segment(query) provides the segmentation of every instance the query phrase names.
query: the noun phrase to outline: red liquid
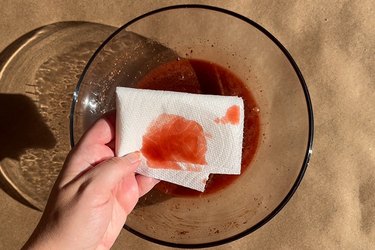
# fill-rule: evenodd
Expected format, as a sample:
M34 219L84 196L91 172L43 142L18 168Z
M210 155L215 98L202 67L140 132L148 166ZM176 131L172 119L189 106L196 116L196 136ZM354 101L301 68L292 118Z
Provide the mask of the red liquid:
M149 167L155 168L174 169L181 169L179 165L175 162L180 162L203 165L207 164L205 157L207 146L205 135L202 126L194 120L188 120L181 116L169 114L161 114L151 125L146 133L143 137L143 143L140 152L146 157Z
M233 125L235 125L239 123L240 117L240 110L239 106L235 105L234 105L229 108L228 109L225 116L221 118L216 118L215 121L216 123L221 124L225 124L230 123Z
M157 90L164 90L193 93L233 96L239 96L243 98L245 115L244 124L244 132L241 173L245 172L254 157L259 142L260 124L259 112L256 111L258 106L253 96L246 86L238 77L228 70L216 64L207 61L191 59L187 60L185 59L168 63L160 66L150 72L138 83L137 87L141 88ZM235 181L240 176L236 175L210 175L206 188L204 193L165 182L160 182L156 187L161 191L168 194L180 196L199 196L216 192L226 187ZM230 116L233 111L228 110Z

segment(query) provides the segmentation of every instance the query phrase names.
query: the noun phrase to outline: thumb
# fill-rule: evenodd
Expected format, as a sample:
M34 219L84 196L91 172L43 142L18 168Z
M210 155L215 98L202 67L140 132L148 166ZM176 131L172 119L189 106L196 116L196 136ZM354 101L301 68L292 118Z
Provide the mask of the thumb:
M123 157L114 157L106 161L99 164L92 169L88 174L87 179L92 179L92 185L100 187L100 190L105 191L111 192L111 191L117 184L121 182L123 178L129 175L133 175L137 167L140 163L140 156L139 152L135 152L127 155Z
M125 178L126 179L133 178L135 181L135 171L137 167L140 163L140 155L137 151L136 153L131 153L123 157L114 157L97 165L91 169L77 180L78 184L78 193L81 189L81 191L86 190L88 201L92 206L96 207L105 204L112 199L114 194L117 193L117 190Z

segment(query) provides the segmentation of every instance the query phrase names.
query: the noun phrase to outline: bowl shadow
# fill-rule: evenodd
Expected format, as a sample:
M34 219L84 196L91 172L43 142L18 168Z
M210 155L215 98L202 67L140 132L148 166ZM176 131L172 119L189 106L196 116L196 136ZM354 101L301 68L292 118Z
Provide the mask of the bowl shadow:
M56 143L56 139L51 131L44 121L38 110L37 106L31 98L25 95L19 94L6 94L0 93L0 115L1 119L0 126L1 141L0 146L0 162L6 158L10 158L19 161L21 156L27 149L36 148L50 149L54 147ZM0 186L8 195L22 203L33 208L36 208L24 198L22 196L7 180L3 173L7 171L7 168L15 166L0 165L1 172L0 179Z

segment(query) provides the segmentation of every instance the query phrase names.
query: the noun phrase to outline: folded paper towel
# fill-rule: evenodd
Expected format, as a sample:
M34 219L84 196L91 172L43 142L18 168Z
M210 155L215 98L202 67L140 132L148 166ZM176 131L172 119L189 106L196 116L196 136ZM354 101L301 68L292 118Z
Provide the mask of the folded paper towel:
M159 91L117 87L116 92L116 106L117 110L116 131L116 156L122 156L135 151L141 151L142 162L137 173L191 188L203 192L209 174L240 174L241 166L244 115L243 100L239 97L192 94L166 91Z

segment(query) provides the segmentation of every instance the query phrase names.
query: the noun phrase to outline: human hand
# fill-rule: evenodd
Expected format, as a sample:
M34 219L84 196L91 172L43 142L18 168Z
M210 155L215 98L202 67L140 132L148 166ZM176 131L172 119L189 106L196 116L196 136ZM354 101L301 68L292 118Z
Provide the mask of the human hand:
M150 190L158 181L154 179L135 174L134 172L140 162L139 153L132 153L122 157L114 157L114 115L99 119L85 134L77 145L69 154L51 192L46 208L38 225L29 240L25 245L23 249L108 249L113 245L123 226L127 217L135 206L139 198Z

